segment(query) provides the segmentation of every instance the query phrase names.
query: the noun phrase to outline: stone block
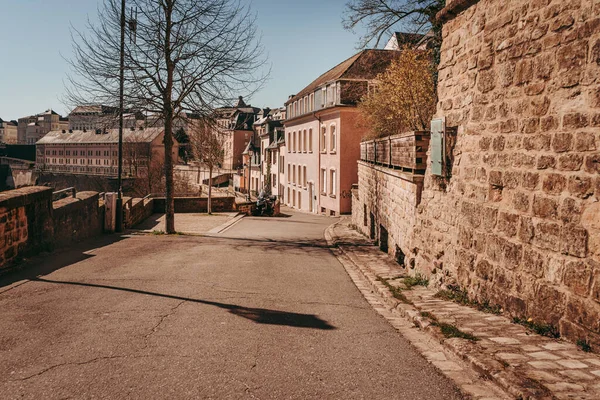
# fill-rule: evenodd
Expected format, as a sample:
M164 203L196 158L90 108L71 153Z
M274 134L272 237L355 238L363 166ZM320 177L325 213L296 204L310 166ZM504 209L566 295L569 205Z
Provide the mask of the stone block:
M535 195L533 201L532 211L534 216L541 218L557 219L558 214L558 201L553 198L540 195Z
M563 279L563 283L575 294L583 297L587 297L590 291L591 279L592 273L587 263L583 261L572 261L566 263Z
M495 71L491 70L484 70L479 73L478 80L478 90L483 93L489 92L495 88L496 84L497 77Z
M505 234L510 237L516 236L518 230L519 222L519 216L520 215L506 212L500 212L498 215L498 222L497 227L499 231Z
M493 281L494 266L484 259L478 262L475 268L475 273L477 277L484 280L485 281Z
M566 223L571 223L576 224L580 222L582 213L582 209L581 202L573 198L566 198L562 200L562 202L559 211L560 216L560 220Z
M600 174L600 154L592 154L594 155L590 155L586 156L585 161L584 168L586 172L594 174Z
M565 189L567 185L567 178L561 174L551 173L546 176L543 182L542 187L545 193L552 194L561 194Z
M570 153L562 155L558 158L558 169L565 171L576 171L580 170L583 163L583 156L579 154Z
M563 121L562 125L564 130L583 128L589 125L589 119L588 115L581 113L568 113L563 116Z
M588 52L588 46L587 41L581 40L567 45L561 46L557 52L557 62L560 70L565 70L580 69L585 63Z
M591 330L596 333L600 333L600 306L593 302L576 296L572 296L567 300L566 313L568 320Z
M531 243L534 236L534 226L531 218L529 217L521 216L519 223L519 230L518 235L520 240L525 243Z
M533 63L531 59L522 59L516 63L515 78L515 84L520 85L530 82L533 78L534 74L533 69Z
M569 176L568 187L569 191L573 196L585 199L593 195L594 193L593 183L591 178L586 176Z
M561 251L565 254L582 258L587 256L588 248L588 233L586 229L578 225L568 224L563 227L561 236L562 246Z
M575 139L574 150L579 152L594 151L596 150L595 137L594 133L588 132L582 132L575 134Z
M525 172L522 177L522 185L524 188L533 190L536 189L539 183L540 178L538 173L534 172Z
M531 100L531 111L533 115L540 117L546 115L549 109L551 101L547 96L539 96Z
M544 249L556 251L560 251L560 236L561 228L559 224L553 223L541 222L534 226L534 234L533 243L537 246Z
M557 133L553 135L552 144L552 150L558 153L566 152L572 150L573 135L570 133Z
M522 192L514 192L513 195L513 207L518 211L524 212L528 212L530 207L530 201L531 203L530 197L531 196L526 193Z
M526 272L538 278L542 277L544 273L545 265L547 262L547 257L542 253L537 251L530 247L524 247L523 252L523 257L521 267L522 271Z
M558 128L559 124L558 118L555 116L547 116L541 119L541 128L542 132L548 132L556 130Z

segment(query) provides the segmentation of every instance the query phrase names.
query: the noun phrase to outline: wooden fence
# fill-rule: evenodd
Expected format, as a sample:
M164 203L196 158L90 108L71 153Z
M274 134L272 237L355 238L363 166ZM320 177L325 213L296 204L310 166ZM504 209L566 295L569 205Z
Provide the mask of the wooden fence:
M414 131L361 142L361 160L369 163L381 165L391 168L398 169L416 174L424 174L427 166L427 154L430 138L430 132L425 132Z

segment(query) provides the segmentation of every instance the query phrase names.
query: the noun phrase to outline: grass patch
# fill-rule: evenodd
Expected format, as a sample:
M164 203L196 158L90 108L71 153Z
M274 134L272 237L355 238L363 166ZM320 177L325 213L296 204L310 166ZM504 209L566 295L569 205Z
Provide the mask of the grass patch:
M406 304L412 304L412 302L402 293L402 289L392 286L388 281L390 280L379 277L376 277L378 281L383 283L388 289L392 293L393 297L402 302Z
M434 297L438 298L443 300L452 301L459 304L475 308L483 312L497 315L501 314L502 310L500 306L491 304L489 300L484 300L480 302L475 300L471 300L468 295L467 291L463 289L450 289L448 290L442 290L437 293Z
M156 236L165 235L165 232L161 230L153 230L151 233L151 234Z
M531 318L527 319L516 317L513 318L513 323L521 325L540 335L545 336L551 338L559 338L560 334L557 328L553 325L541 324L534 322Z
M437 319L434 315L429 312L420 312L420 314L421 316L432 320L433 321L437 321Z
M587 340L583 339L578 339L576 344L582 351L587 352L592 352L592 348L590 344Z
M403 281L403 282L408 289L410 289L415 286L422 286L427 287L429 284L429 280L419 274L418 274L413 277L405 277Z
M437 323L436 321L435 325L439 327L443 335L447 338L460 338L472 341L476 341L481 340L474 335L462 331L454 325L445 323Z

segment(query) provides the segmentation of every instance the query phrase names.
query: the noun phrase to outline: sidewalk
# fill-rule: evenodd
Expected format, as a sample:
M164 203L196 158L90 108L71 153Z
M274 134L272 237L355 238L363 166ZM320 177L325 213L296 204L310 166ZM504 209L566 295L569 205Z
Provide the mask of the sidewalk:
M387 254L383 253L366 238L350 228L349 218L344 218L337 223L329 227L326 233L327 240L351 277L358 271L361 278L367 281L369 287L362 291L366 297L376 294L392 317L401 316L436 339L443 347L465 361L484 378L498 385L513 398L532 399L600 399L600 356L582 351L574 344L541 336L520 325L514 324L509 317L482 312L474 308L434 297L439 291L421 286L407 287L402 279L408 275L407 271L394 262ZM440 327L462 335L473 335L475 340L444 336Z

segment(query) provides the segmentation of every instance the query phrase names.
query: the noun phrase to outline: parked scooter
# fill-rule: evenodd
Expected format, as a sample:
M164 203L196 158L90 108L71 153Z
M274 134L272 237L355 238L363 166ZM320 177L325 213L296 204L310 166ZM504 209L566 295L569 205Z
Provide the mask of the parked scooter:
M264 191L261 191L257 199L256 207L253 215L260 216L274 216L274 208L276 197L271 195L271 196L266 195Z

